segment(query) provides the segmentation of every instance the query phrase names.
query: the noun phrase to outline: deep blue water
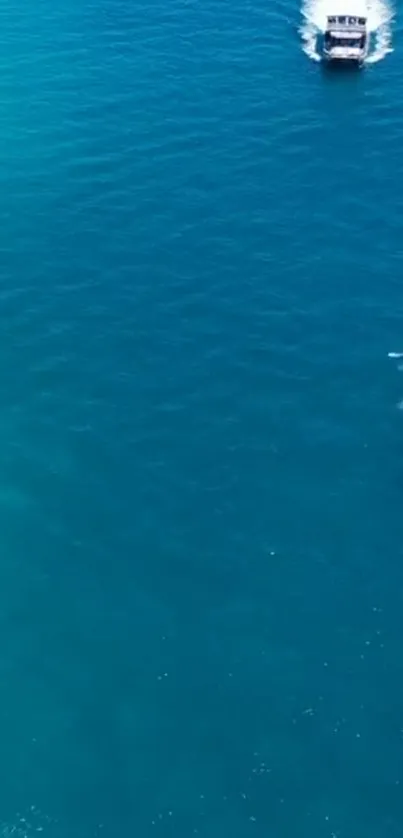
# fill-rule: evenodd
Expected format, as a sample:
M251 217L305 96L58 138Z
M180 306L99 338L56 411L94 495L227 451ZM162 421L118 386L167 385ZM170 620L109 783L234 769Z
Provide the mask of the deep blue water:
M59 838L173 837L236 838L400 838L403 827L403 418L396 405L403 396L403 379L387 351L403 349L403 88L398 16L392 56L358 74L328 74L302 54L298 37L299 7L291 2L90 0L40 0L33 4L2 5L0 17L0 312L1 484L0 818L5 836Z

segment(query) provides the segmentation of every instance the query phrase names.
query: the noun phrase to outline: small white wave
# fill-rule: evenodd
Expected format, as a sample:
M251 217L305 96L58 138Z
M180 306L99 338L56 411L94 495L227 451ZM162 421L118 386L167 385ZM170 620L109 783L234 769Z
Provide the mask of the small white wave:
M0 834L1 838L39 838L38 833L44 833L47 827L53 823L52 819L42 813L36 806L32 805L28 811L17 813L14 819L8 822L0 822Z
M371 64L382 60L388 53L392 52L392 24L394 16L394 11L390 0L338 0L304 0L301 10L303 20L300 30L304 52L313 60L320 61L321 57L318 51L318 36L325 31L327 16L333 14L343 14L366 15L368 19L368 27L372 37L372 45L366 63Z

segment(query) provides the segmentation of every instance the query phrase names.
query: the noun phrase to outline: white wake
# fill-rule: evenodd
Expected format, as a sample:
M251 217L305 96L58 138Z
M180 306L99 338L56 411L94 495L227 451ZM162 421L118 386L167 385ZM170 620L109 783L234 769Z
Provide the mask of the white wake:
M371 48L365 62L368 64L375 63L383 59L388 53L392 52L392 25L394 14L393 8L391 4L392 0L344 0L304 0L301 10L303 22L300 28L304 51L312 60L320 61L321 57L318 51L318 36L325 31L327 16L341 14L363 15L368 17L368 28L371 35Z

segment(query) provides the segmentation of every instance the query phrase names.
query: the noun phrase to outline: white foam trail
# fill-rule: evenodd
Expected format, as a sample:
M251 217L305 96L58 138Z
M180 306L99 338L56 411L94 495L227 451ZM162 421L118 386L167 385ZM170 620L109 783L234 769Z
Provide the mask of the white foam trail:
M301 10L303 21L300 29L303 45L303 50L309 58L316 61L320 61L321 57L317 50L318 34L323 31L323 27L326 21L327 8L330 4L331 0L305 0Z
M303 0L301 11L303 21L300 31L303 43L303 50L312 60L320 61L321 57L318 51L318 34L325 32L327 16L333 14L362 14L368 17L368 28L372 37L371 49L365 63L371 64L379 61L392 51L392 23L394 15L394 11L391 4L392 0L339 0Z
M374 34L374 43L373 48L366 59L366 63L375 63L383 59L389 53L393 51L392 46L392 23L394 15L392 6L385 0L371 0L368 4L368 19L370 31Z

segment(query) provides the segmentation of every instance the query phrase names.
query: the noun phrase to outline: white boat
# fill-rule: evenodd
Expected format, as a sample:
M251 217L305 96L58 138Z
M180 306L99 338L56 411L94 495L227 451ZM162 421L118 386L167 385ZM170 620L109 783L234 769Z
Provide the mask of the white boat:
M323 37L323 57L327 62L352 63L360 65L364 62L368 54L370 37L365 6L356 13L337 13L327 16L326 25ZM349 6L349 0L346 0L346 5Z

